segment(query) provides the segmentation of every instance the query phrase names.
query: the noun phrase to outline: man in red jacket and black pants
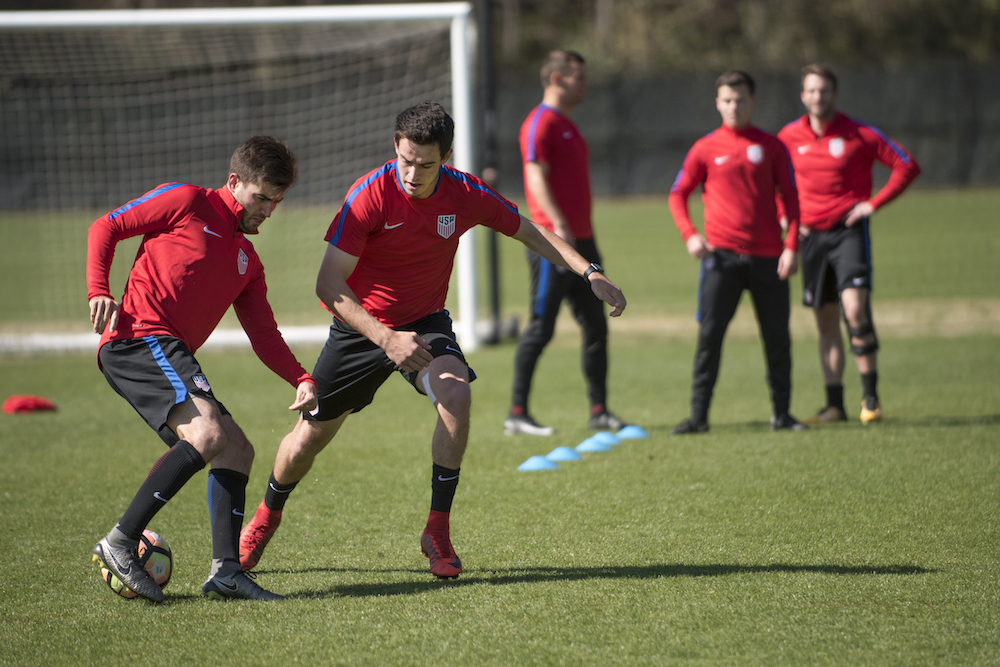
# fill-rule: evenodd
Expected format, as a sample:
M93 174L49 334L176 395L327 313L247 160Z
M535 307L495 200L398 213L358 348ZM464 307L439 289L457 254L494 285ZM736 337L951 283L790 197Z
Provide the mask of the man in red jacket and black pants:
M716 105L723 122L721 127L694 143L672 187L669 198L670 211L692 257L701 261L697 317L700 325L694 367L690 417L671 430L671 435L707 432L709 407L720 364L723 338L745 288L751 292L766 351L767 377L773 409L771 430L801 430L806 427L789 414L791 383L788 278L796 272L798 261L798 201L788 153L779 140L750 124L755 85L749 73L732 70L718 77ZM686 200L698 185L703 185L705 236L700 235L691 221ZM777 215L776 194L781 198L790 221L784 242Z
M819 336L819 352L827 392L827 405L805 423L846 421L843 397L844 346L840 328L841 314L847 326L850 343L861 376L863 393L860 421L865 424L883 419L877 392L877 351L879 347L870 307L871 273L870 215L903 192L922 171L911 154L876 128L839 113L835 106L838 95L836 75L826 65L812 64L803 68L801 100L808 113L783 128L777 135L790 152L800 186L802 229L804 304L814 309ZM888 182L872 197L872 168L876 160L892 170Z

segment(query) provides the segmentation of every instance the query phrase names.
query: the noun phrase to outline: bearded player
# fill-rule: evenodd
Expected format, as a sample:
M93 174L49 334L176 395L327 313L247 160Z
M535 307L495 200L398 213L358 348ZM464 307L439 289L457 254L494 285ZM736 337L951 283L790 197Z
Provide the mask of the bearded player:
M843 316L850 338L850 347L860 373L863 391L860 421L865 424L883 419L877 388L877 352L879 346L871 311L872 270L869 225L872 214L900 195L920 173L920 167L907 150L877 129L837 111L838 85L834 71L822 64L813 64L803 68L801 100L808 113L783 128L777 135L790 152L798 187L802 237L803 303L814 311L819 337L819 354L825 382L826 406L804 422L814 424L847 420L842 379L845 355L840 323ZM892 170L886 185L872 197L872 168L876 160Z

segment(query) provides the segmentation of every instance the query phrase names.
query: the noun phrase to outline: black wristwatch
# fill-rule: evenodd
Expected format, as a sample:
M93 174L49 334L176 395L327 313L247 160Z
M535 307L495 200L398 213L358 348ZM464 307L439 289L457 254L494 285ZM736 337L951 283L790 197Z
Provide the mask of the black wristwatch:
M604 274L604 269L599 265L595 263L591 263L581 276L584 280L589 282L589 277L591 273L596 272Z

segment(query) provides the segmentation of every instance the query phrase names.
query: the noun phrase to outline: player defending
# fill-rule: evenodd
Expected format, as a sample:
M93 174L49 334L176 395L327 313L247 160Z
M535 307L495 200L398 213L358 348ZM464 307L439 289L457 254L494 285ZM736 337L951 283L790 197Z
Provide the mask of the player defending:
M826 389L827 405L805 423L814 424L847 420L843 397L844 347L840 326L841 315L846 322L853 354L861 376L863 395L860 419L863 424L883 419L877 391L877 351L879 347L871 311L871 261L869 223L871 214L901 194L920 173L920 166L904 148L877 129L838 112L834 106L839 95L836 77L830 68L817 63L803 68L801 100L808 113L783 128L778 135L790 152L799 187L802 225L803 303L814 310L819 336L819 353ZM887 184L872 198L872 167L876 160L893 170Z
M583 57L575 51L551 51L541 67L541 78L544 91L542 103L533 109L522 125L520 134L525 190L532 220L563 239L592 264L588 271L603 272L592 226L588 146L569 114L573 108L584 100L587 87L586 68ZM537 424L527 409L532 379L540 356L554 334L556 321L563 299L568 302L583 332L582 362L590 406L589 428L619 430L626 424L607 409L608 329L603 304L577 276L550 262L531 249L527 249L531 289L531 313L528 325L520 337L515 359L511 407L504 424L505 432L544 436L554 434L554 428Z
M451 154L454 123L440 104L425 101L397 115L394 142L397 157L359 179L350 189L325 238L329 244L317 278L317 295L335 314L329 337L313 371L319 386L318 411L304 411L294 429L281 442L263 502L241 534L240 551L244 569L254 568L280 521L287 498L350 414L366 408L383 382L396 371L432 403L438 418L431 445L432 467L430 515L420 541L423 553L430 559L430 571L439 578L457 578L463 567L450 542L449 518L469 433L471 396L469 384L475 378L458 345L444 304L460 235L478 223L515 238L548 259L582 276L590 263L559 238L520 215L516 208L475 177L444 165ZM588 276L593 292L613 307L612 316L618 316L627 304L620 290L599 272Z
M313 410L317 403L315 382L296 360L279 333L267 296L263 268L246 234L256 234L296 179L296 158L281 140L259 136L247 140L232 156L226 187L215 190L177 183L164 184L95 221L89 230L87 266L88 299L94 332L101 333L98 363L112 388L126 399L170 448L154 465L118 524L94 546L93 554L133 592L152 601L163 602L163 592L137 559L139 537L152 518L193 475L210 463L208 495L213 551L211 571L202 591L209 598L284 599L250 581L239 565L238 538L245 506L245 491L255 451L227 409L216 398L194 355L232 305L259 358L297 390L291 410ZM144 235L120 304L111 297L108 277L117 242L138 235Z
M788 278L797 271L798 229L797 195L787 151L776 138L751 125L755 84L749 73L733 70L718 77L716 105L722 119L722 126L693 145L671 189L668 207L692 257L701 261L697 316L699 333L694 366L690 417L671 430L671 434L689 434L709 431L708 412L720 365L723 337L745 289L750 291L765 348L768 383L773 410L771 430L800 430L805 427L790 415L791 369ZM700 235L691 221L686 200L698 185L703 186L705 236ZM784 242L777 216L776 193L784 203L790 221Z

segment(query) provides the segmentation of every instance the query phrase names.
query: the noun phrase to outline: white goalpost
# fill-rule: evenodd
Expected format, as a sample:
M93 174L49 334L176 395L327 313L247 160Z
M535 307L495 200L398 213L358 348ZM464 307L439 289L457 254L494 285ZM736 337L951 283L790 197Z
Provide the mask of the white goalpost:
M235 146L252 132L284 137L299 155L300 178L293 195L302 204L334 212L354 179L391 157L391 119L407 105L431 98L447 104L456 124L452 165L463 172L474 170L472 50L475 39L470 2L436 3L250 8L0 12L0 145L0 180L7 181L14 209L22 220L38 214L46 219L30 233L43 234L50 225L52 238L35 239L65 249L67 264L79 263L89 221L80 211L106 212L163 182L182 180L212 187ZM461 239L456 265L457 333L465 350L478 348L475 229ZM5 320L56 320L41 332L0 330L0 351L32 348L67 349L81 340L52 333L67 305L59 302L33 313L6 313ZM38 289L45 299L69 301L79 311L83 277L78 273L65 285ZM301 342L316 327L281 327L287 338ZM14 228L18 221L5 221L0 210L0 230ZM19 281L0 267L0 282ZM121 252L115 264L131 262ZM93 347L93 341L84 337L81 347ZM64 222L75 214L82 222Z

